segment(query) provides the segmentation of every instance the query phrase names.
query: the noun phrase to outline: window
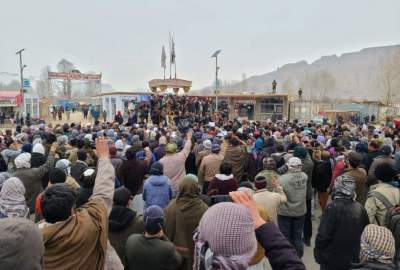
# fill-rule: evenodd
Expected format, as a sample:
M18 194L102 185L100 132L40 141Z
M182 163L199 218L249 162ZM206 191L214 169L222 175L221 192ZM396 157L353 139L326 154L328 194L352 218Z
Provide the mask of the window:
M38 99L37 98L33 98L35 99L32 99L32 105L33 103L32 110L32 117L37 118L39 117Z

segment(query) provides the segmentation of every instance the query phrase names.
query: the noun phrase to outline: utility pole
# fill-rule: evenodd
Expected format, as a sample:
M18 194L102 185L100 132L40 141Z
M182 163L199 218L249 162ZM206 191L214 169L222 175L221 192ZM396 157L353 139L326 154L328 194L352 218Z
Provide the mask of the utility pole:
M23 116L24 110L24 96L23 79L23 69L28 66L24 65L23 66L22 59L22 53L25 49L24 48L14 53L17 55L19 55L20 69L20 80L21 86L20 90L21 98L21 104L20 109L21 117Z
M218 87L219 83L218 78L218 72L220 68L218 65L218 55L221 51L222 50L218 50L210 57L215 58L216 62L215 79L215 89L216 103L215 108L217 112L218 110Z

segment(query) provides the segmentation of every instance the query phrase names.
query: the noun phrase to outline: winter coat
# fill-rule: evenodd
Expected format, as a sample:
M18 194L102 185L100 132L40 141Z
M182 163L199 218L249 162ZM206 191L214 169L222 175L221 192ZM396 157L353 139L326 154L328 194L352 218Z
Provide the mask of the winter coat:
M208 207L201 199L199 195L200 190L197 183L192 180L186 179L182 181L179 187L177 198L172 200L165 210L165 233L174 244L176 248L183 257L183 262L180 269L185 270L192 269L194 249L193 234L199 224L201 218L208 208Z
M231 163L233 168L233 174L235 178L236 179L240 182L242 180L247 162L247 157L248 159L246 146L242 145L234 146L229 145L231 146L228 146L226 151L224 160Z
M395 164L395 169L396 167L397 171L400 171L400 150L396 151L396 152L394 156Z
M182 260L180 254L176 250L174 246L167 237L163 236L160 238L148 238L141 234L133 234L128 239L126 243L126 251L127 257L126 270L154 270L177 269L181 264Z
M186 159L190 153L191 145L191 141L187 140L183 149L179 152L171 155L167 155L160 159L160 161L164 168L164 175L168 177L171 181L172 189L175 192L177 192L179 185L186 174L185 163Z
M283 192L283 188L280 186L274 190L276 192L272 192L266 189L262 189L255 192L253 196L254 199L257 204L263 207L264 207L268 214L268 216L274 224L278 226L277 215L277 211L279 206L283 203L287 202L287 197L285 193Z
M221 148L221 151L217 154L212 153L203 158L203 159L200 165L198 172L199 183L202 184L205 182L209 182L213 179L215 175L219 173L220 166L222 162L224 159L226 149L226 145L224 143Z
M207 193L209 196L214 195L228 195L230 191L235 191L239 188L237 180L234 178L233 174L229 175L220 174L216 174L214 178L211 181L208 187L208 189Z
M386 222L385 222L387 210L383 203L377 198L373 196L369 196L366 201L365 208L367 212L369 217L370 223L379 225L384 226ZM393 186L387 183L379 183L379 184L371 186L371 191L378 192L384 196L392 205L397 205L400 201L400 192L399 188Z
M173 196L173 191L172 191L169 178L163 175L151 175L145 182L142 196L145 203L146 208L152 205L157 205L164 209L169 203Z
M113 166L116 172L117 172L118 167L123 163L122 159L118 157L114 156L110 158L111 163Z
M156 157L157 161L164 157L166 155L165 146L164 144L160 144L154 151L154 153Z
M277 180L279 176L278 173L272 170L264 170L260 172L255 176L255 179L259 177L265 177L267 184L265 188L270 191L272 192L274 189L272 181L275 177Z
M114 180L115 176L113 167L108 159L103 158L98 161L98 170L93 193L89 202L82 207L76 209L76 213L72 215L66 220L52 224L44 222L39 224L42 234L45 247L45 253L43 257L43 269L56 269L60 270L73 269L82 269L95 270L104 269L106 260L107 240L108 215L111 209L114 190Z
M378 183L378 180L375 175L375 170L378 166L382 164L387 163L393 166L395 166L395 162L394 159L391 158L386 156L377 156L373 161L368 171L367 183L366 183L368 187L369 187Z
M146 173L147 167L144 161L134 159L130 160L127 160L122 163L117 170L117 174L118 178L122 185L123 185L131 191L132 195L140 194L142 191L143 181Z
M306 198L307 200L311 200L313 196L312 181L314 167L314 163L311 158L310 156L305 157L307 158L301 159L302 163L302 170L307 176L307 181Z
M261 226L255 230L256 236L258 241L265 250L265 256L268 258L273 270L306 270L305 266L299 258L294 248L283 235L275 224L271 223L266 223Z
M293 217L298 217L302 216L306 214L306 202L307 180L307 175L303 172L289 172L279 177L278 180L284 191L287 197L287 202L280 205L278 209L278 215Z
M141 216L138 216L136 212L127 207L119 206L113 206L113 207L109 216L109 224L108 231L109 239L111 244L115 249L122 262L126 265L126 242L129 236L133 234L140 234L144 232L144 226L143 221Z
M332 175L332 168L331 161L329 160L320 160L322 161L317 161L316 160L313 174L312 183L313 187L319 192L327 192L328 189L331 183Z
M27 205L30 213L34 213L35 209L35 200L38 195L43 191L42 183L42 179L54 165L55 158L54 153L50 152L47 158L47 162L38 168L31 168L27 169L25 168L17 169L13 176L20 179L24 185L25 189L25 197Z
M355 187L356 199L360 204L364 206L366 201L367 191L366 183L367 175L366 171L362 168L352 168L354 169L349 169L345 170L343 174L351 176L355 181Z
M314 255L315 259L321 266L323 268L335 270L348 270L352 262L359 262L360 238L365 226L369 224L368 216L362 205L355 201L347 199L341 199L337 198L327 206L323 214L316 238L315 242Z
M204 157L208 156L211 152L211 150L207 149L204 150L200 152L196 155L196 167L199 168Z

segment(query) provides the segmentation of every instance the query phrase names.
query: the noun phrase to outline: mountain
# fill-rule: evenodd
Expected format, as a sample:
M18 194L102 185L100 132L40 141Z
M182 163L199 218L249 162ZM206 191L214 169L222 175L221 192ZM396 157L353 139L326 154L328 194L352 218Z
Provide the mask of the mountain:
M301 61L284 65L276 70L265 74L250 77L245 80L235 84L222 86L221 93L239 93L243 92L254 93L271 92L273 79L277 81L277 93L287 93L292 96L297 96L298 89L302 87L304 99L322 100L349 99L357 101L378 101L387 102L387 99L400 98L400 45L380 47L367 48L357 52L345 53L339 56L335 55L328 56L324 56L310 64L305 61ZM209 94L213 92L212 87L208 87L196 92L200 94Z

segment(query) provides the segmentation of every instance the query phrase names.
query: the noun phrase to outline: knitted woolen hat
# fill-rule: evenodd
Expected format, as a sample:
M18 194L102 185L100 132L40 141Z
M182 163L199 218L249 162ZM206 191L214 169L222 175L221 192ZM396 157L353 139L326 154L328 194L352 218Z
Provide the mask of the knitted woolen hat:
M203 145L206 150L211 150L212 146L212 142L208 139L203 141Z
M254 231L254 226L250 211L245 207L241 205L232 203L218 203L207 210L200 221L199 228L199 239L208 242L211 251L217 256L231 257L232 256L242 256L251 259L255 252L257 247L257 243Z
M363 232L361 236L360 255L361 261L378 261L382 263L387 264L391 263L395 254L395 241L391 231L384 227L373 224L370 224L365 227Z
M213 144L211 149L212 153L215 153L216 154L220 152L220 145L218 144Z

